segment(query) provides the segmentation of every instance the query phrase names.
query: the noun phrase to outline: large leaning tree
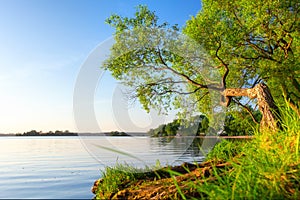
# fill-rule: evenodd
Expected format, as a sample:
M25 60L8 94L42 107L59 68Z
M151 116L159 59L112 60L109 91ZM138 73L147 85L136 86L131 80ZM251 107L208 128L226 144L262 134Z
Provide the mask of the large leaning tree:
M207 112L211 103L211 91L219 93L221 97L219 101L220 105L227 106L234 104L241 106L250 112L252 108L246 106L247 99L253 99L262 114L260 125L262 129L266 128L274 130L278 129L278 108L274 101L279 105L285 102L300 116L300 19L300 4L298 0L285 1L263 0L254 1L244 0L235 1L223 0L219 1L202 0L202 8L196 16L187 21L185 27L181 30L176 26L171 26L166 23L160 23L157 16L145 6L139 6L134 17L130 18L113 15L106 20L108 24L115 28L115 43L112 48L110 56L104 63L103 67L111 72L115 78L134 88L133 95L137 97L147 111L152 107L162 107L166 109L175 108L182 106L183 98L193 99L195 109L203 113ZM176 33L180 32L192 40L181 41L182 37ZM222 75L217 79L216 72Z

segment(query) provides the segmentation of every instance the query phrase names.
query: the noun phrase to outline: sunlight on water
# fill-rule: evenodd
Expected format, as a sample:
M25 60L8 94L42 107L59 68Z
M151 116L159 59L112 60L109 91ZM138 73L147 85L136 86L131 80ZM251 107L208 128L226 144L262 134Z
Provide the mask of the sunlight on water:
M165 139L142 137L88 137L84 138L76 137L0 137L0 192L0 198L67 198L71 199L78 198L92 199L93 195L90 191L90 189L96 179L100 178L100 170L103 170L105 166L111 166L116 164L125 162L140 167L155 165L158 159L162 165L169 164L179 164L183 162L201 161L204 158L197 147L193 145L183 153L181 148L186 141L181 139L176 140L174 144L170 145L170 140ZM105 148L100 148L96 146L88 146L92 144L100 145ZM125 152L129 154L122 154Z

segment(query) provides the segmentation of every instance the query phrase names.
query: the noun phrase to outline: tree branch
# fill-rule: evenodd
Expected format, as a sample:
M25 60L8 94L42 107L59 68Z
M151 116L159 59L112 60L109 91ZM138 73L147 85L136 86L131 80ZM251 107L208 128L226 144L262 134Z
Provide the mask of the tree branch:
M248 113L251 117L254 123L259 124L259 123L255 118L249 107L248 107L245 105L244 105L237 100L235 99L233 99L234 102L240 106L242 106Z
M224 60L219 57L218 53L222 46L220 39L218 42L219 45L216 51L215 55L220 62L221 62L221 63L223 67L224 65L225 71L222 77L221 88L224 92L226 88L226 79L229 73L228 63L227 65ZM231 97L225 95L221 95L221 100L220 104L226 107L228 107L229 106L231 101Z
M225 69L225 72L222 77L222 81L221 85L222 83L221 87L223 90L226 89L226 79L229 73L228 63L227 65L224 60L219 57L218 53L222 46L220 39L218 42L219 45L216 51L215 55L220 62L221 62Z
M260 81L261 83L261 77L260 79L259 75L253 83L251 87L252 88L254 88Z
M194 90L190 92L183 92L175 90L169 89L171 90L166 90L162 92L160 92L152 88L151 88L153 92L154 92L158 95L163 95L169 93L176 93L182 95L189 95L195 93L202 88L197 87L199 88L197 88Z
M250 39L249 39L245 41L248 43L244 44L239 44L245 46L250 46L259 54L255 57L248 57L241 55L236 55L244 59L256 60L260 58L266 59L277 63L281 64L282 62L271 57L269 54L273 51L269 52L259 47L255 44L251 43Z
M167 65L167 63L165 62L160 49L158 47L158 55L161 62L164 66L163 68L154 68L157 70L166 70L170 71L174 74L184 79L189 83L197 87L204 89L210 89L219 90L221 89L212 84L211 85L201 84L191 79L190 77L183 73L179 72Z
M209 91L208 91L202 95L199 99L196 99L198 100L194 102L193 106L199 102L206 96L209 94Z

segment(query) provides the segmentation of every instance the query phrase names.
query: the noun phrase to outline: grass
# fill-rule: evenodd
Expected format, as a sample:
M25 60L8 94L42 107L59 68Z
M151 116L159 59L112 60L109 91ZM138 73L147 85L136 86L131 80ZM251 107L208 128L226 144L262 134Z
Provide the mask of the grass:
M145 182L150 179L151 181L161 179L169 176L169 171L161 168L159 161L156 166L151 168L147 168L139 169L131 166L127 164L118 164L112 167L106 167L102 172L102 178L97 181L96 195L96 199L110 199L119 191L142 181Z
M125 188L132 184L138 180L147 178L151 174L147 174L144 169L138 169L127 164L117 164L116 166L112 167L106 167L104 171L102 171L102 178L99 185L97 189L97 197L102 197L99 199L110 199L112 196L114 194L123 188Z
M208 181L204 184L192 184L189 189L199 191L204 194L208 199L243 199L247 198L254 199L300 199L300 170L299 147L300 123L299 117L290 109L286 108L280 113L283 113L282 121L283 123L283 130L275 133L267 132L261 133L256 130L255 139L245 142L236 142L224 141L216 146L212 152L207 157L208 160L220 160L228 163L232 166L231 170L225 169L213 172L212 176L218 178L213 181Z
M196 168L184 167L185 171L179 171L171 168L145 173L141 170L133 168L127 165L118 165L113 168L107 168L103 173L102 183L98 187L96 198L103 199L111 198L120 191L123 191L120 198L134 197L142 191L146 191L142 197L151 197L173 199L191 199L195 198L218 199L300 199L300 165L299 152L300 122L299 118L292 110L285 108L282 112L283 130L274 133L268 132L261 133L256 131L254 139L243 141L234 141L226 140L216 145L214 149L210 152L203 164L199 164Z

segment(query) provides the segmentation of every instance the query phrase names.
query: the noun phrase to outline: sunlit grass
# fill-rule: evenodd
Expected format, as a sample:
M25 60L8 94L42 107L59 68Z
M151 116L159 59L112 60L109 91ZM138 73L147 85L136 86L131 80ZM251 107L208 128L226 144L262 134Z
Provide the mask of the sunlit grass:
M190 189L196 190L203 194L210 199L243 199L247 198L254 199L300 199L300 171L299 148L300 122L298 116L291 110L286 108L281 111L282 115L283 130L275 133L269 132L260 133L256 130L255 138L246 142L236 142L224 141L216 146L212 152L208 155L207 159L213 160L215 159L230 163L232 167L230 172L225 170L214 171L213 176L218 178L213 181L209 181L204 184L192 184Z
M97 190L97 197L100 197L104 199L108 199L112 197L110 195L115 193L119 191L120 189L128 187L129 185L140 178L142 178L144 170L135 168L129 165L125 164L117 164L116 166L112 167L106 167L104 171L102 171L102 177L101 181Z

